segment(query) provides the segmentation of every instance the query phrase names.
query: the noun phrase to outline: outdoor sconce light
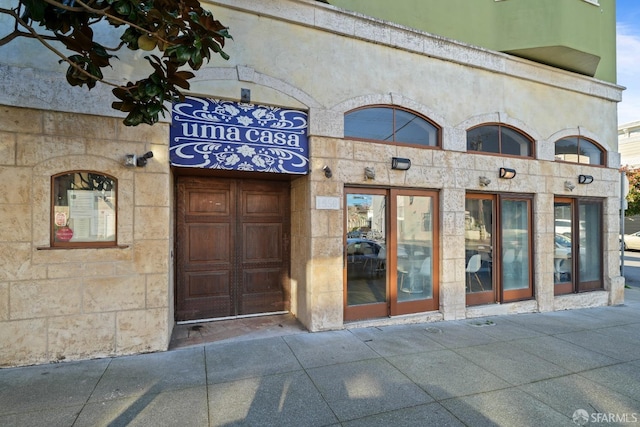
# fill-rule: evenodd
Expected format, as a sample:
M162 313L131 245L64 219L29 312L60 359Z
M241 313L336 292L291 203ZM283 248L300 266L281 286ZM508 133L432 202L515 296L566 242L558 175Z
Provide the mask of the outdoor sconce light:
M393 157L391 167L396 170L408 170L411 166L411 160L406 158L401 158Z
M581 184L591 184L593 181L593 176L580 174L578 178L578 183Z
M484 187L488 186L491 182L492 181L488 178L484 176L480 176L479 179L479 185L483 187Z
M499 170L499 177L505 179L513 179L516 175L516 171L515 169L505 168L501 167Z
M322 169L326 178L331 178L332 176L332 172L328 165L324 165Z
M564 186L565 190L572 191L575 187L575 186L572 182L568 181L565 181Z
M364 171L365 175L365 179L375 179L375 169L371 167L365 167Z
M137 156L134 154L129 154L125 155L124 166L134 167L132 166L142 167L146 166L147 160L153 157L153 152L150 151L141 156Z

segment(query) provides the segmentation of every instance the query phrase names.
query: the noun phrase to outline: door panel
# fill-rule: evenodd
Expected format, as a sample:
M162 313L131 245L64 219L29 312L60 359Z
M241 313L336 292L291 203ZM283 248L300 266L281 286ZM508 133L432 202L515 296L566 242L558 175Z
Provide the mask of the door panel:
M189 259L192 263L203 262L223 262L227 264L231 262L231 254L229 250L229 243L231 232L229 224L215 224L211 225L203 224L193 224L187 226L189 239Z
M243 241L245 250L244 262L282 262L282 242L284 238L284 234L282 230L282 224L264 224L244 223Z
M383 317L388 315L388 270L386 266L387 205L388 199L386 190L375 189L354 189L352 193L347 191L345 208L347 233L345 242L344 263L345 290L344 295L344 319L348 321L368 318Z
M579 275L578 292L600 289L603 289L603 263L602 256L603 252L602 231L602 203L599 201L580 201L578 210L579 218L576 229L577 236L575 238L578 244L577 258Z
M235 195L235 188L228 182L217 182L196 178L178 180L177 202L178 214L178 224L176 310L177 320L230 316L234 311L234 290L232 284L235 280L233 266L235 231L233 224L235 206L231 202Z
M474 195L468 194L465 203L465 266L467 305L495 302L496 298L494 290L494 262L495 232L494 227L495 209L494 196L488 195Z
M575 241L572 237L573 233L573 224L574 208L572 199L557 198L554 203L554 221L555 225L554 246L554 289L556 294L570 293L573 291L575 274L574 269L574 263L572 259L572 254L576 252L574 247Z
M391 190L393 204L392 209L396 214L395 225L392 229L390 243L395 248L393 252L395 256L391 257L395 263L396 280L397 286L392 290L391 303L391 315L395 315L421 312L438 309L438 290L437 285L438 261L438 246L433 237L437 236L438 216L436 193L422 192L415 190Z
M288 310L289 306L289 223L289 183L285 182L240 181L240 214L238 218L238 228L242 244L238 254L238 267L242 272L238 286L238 299L239 315Z
M289 305L289 257L288 253L289 207L289 187L287 182L260 182L211 178L177 177L177 253L176 320L190 320L233 316L287 310Z
M531 208L529 199L520 200L514 199L505 199L500 202L501 209L500 222L501 250L502 254L501 263L501 275L502 301L521 299L531 297L532 272L530 266L531 252L531 220L530 216Z

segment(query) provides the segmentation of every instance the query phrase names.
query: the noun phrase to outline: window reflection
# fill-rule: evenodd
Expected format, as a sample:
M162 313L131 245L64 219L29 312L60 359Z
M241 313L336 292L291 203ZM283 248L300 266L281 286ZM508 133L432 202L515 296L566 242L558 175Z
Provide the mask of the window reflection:
M438 146L438 128L425 119L411 112L397 108L387 107L368 107L355 110L345 114L344 131L345 137L369 140L401 143L425 146Z
M503 289L507 290L518 289L524 289L529 287L529 228L528 205L528 201L508 200L502 201L502 251L503 255L502 262L502 279Z
M466 258L466 288L468 293L490 291L493 287L493 247L491 231L491 227L493 212L493 201L489 199L475 199L467 198L465 205L465 242Z
M483 125L467 130L467 150L472 151L490 153L498 153L526 157L532 157L532 142L527 136L514 129L499 125Z
M382 195L362 194L347 194L347 245L346 249L347 265L347 305L351 306L383 302L387 301L386 281L386 197Z
M586 282L596 282L601 284L602 270L602 249L601 203L596 202L582 202L579 207L579 217L580 223L586 225L579 231L579 242L580 250L579 255L580 279L581 287L598 288L602 286L586 285Z
M397 253L398 301L409 301L433 298L433 250L432 198L419 196L397 196L396 202L397 206Z
M557 141L555 144L555 159L558 160L583 164L602 165L604 164L604 151L594 143L583 138L577 137L568 137Z

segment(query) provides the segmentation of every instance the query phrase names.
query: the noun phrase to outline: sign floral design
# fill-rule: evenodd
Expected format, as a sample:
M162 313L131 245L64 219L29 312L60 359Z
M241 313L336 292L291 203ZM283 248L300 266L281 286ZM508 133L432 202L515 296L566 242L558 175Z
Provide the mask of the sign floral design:
M170 159L173 166L296 174L307 174L309 164L307 130L307 112L283 109L278 107L239 103L228 101L187 97L184 102L174 104L172 114L173 119L170 134Z

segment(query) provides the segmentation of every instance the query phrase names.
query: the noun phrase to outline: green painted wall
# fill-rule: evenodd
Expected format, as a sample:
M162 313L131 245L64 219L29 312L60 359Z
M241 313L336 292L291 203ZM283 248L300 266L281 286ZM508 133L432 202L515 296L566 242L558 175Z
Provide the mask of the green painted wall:
M342 8L479 46L520 56L540 62L588 75L610 82L616 82L616 39L615 0L599 0L599 6L583 0L396 0L392 2L385 0L329 0L330 4Z

